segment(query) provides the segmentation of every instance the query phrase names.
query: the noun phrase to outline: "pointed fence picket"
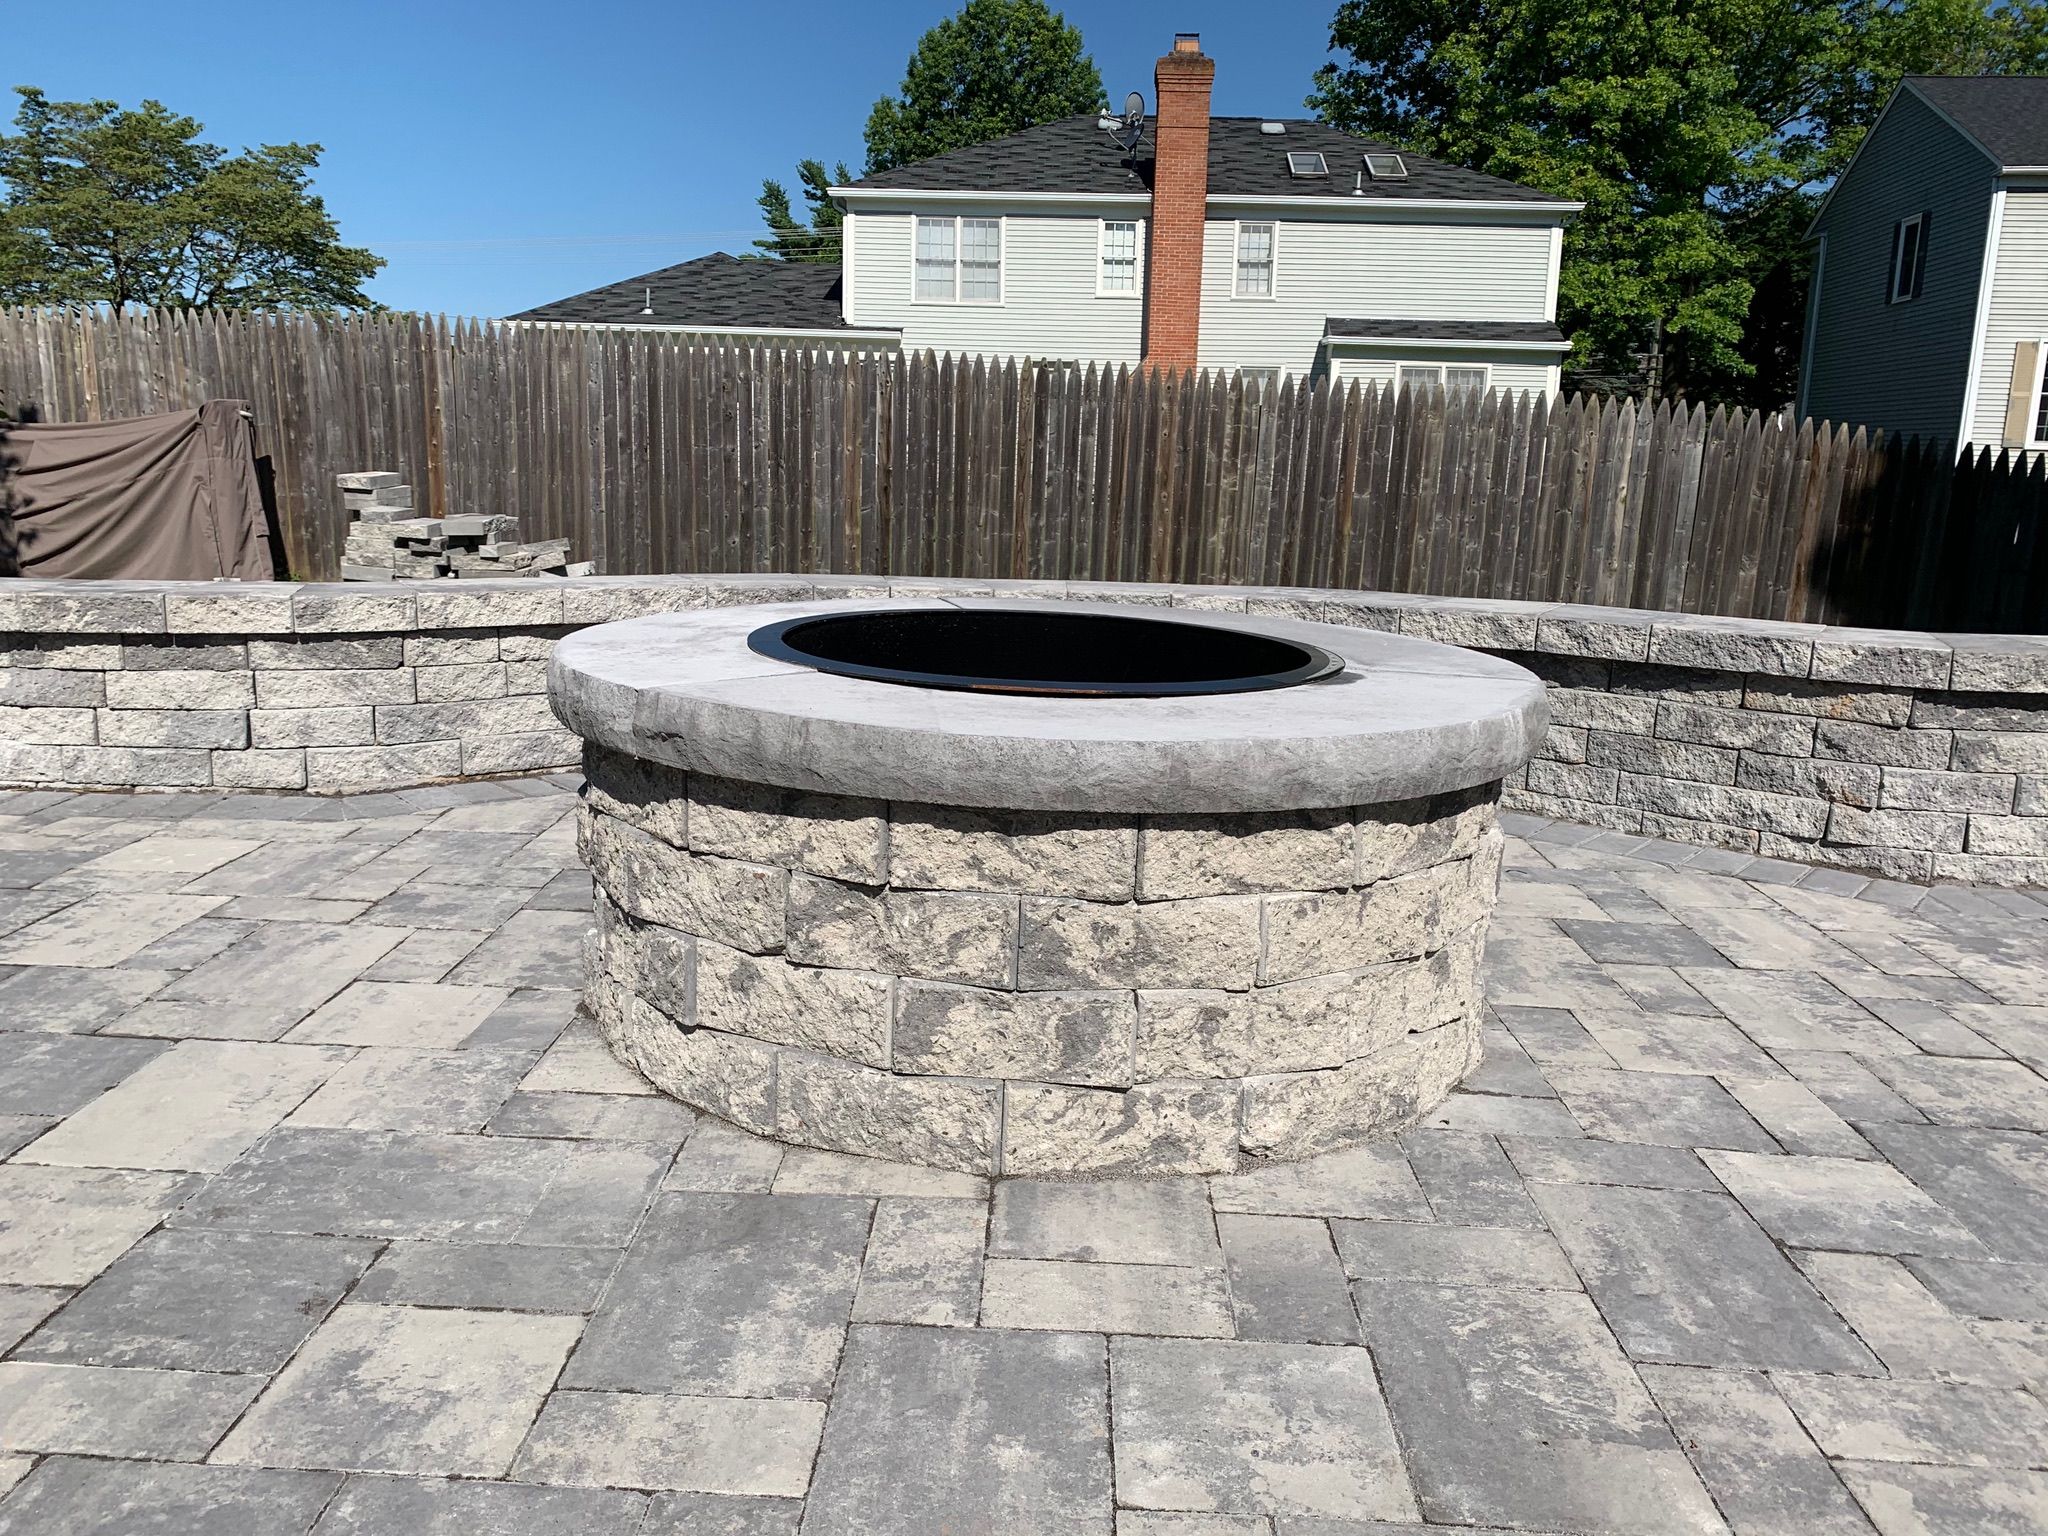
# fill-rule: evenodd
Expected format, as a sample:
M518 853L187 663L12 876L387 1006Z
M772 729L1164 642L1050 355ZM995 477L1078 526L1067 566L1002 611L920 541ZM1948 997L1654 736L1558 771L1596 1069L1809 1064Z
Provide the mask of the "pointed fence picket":
M1696 404L1501 394L1449 398L1352 382L1055 362L697 345L675 334L397 315L0 310L0 413L84 421L186 408L214 396L249 400L292 572L315 580L335 577L346 528L335 473L385 467L406 475L425 514L511 512L530 538L564 538L607 573L750 571L1307 586L1584 603L1835 623L2016 632L2048 631L2048 467L2042 456L1889 438L1856 427Z

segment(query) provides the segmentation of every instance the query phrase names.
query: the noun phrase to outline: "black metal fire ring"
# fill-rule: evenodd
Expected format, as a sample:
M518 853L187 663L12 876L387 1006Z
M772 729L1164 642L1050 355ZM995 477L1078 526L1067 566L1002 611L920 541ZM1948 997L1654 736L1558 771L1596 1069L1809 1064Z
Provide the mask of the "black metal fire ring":
M752 631L746 643L759 655L836 675L935 689L1034 696L1084 698L1206 696L1287 688L1341 672L1343 659L1316 645L1240 628L1120 614L961 608L870 609L780 621Z

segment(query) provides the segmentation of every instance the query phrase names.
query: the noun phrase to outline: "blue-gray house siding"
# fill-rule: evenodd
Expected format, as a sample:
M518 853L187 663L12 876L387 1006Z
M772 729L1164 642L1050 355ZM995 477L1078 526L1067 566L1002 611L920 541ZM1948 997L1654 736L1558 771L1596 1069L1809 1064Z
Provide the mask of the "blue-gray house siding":
M1814 222L1816 271L1800 400L1803 413L1816 418L1953 441L1961 429L1977 320L1978 298L1997 164L1909 89L1899 92ZM1924 280L1919 296L1903 303L1887 303L1895 226L1913 213L1930 215Z

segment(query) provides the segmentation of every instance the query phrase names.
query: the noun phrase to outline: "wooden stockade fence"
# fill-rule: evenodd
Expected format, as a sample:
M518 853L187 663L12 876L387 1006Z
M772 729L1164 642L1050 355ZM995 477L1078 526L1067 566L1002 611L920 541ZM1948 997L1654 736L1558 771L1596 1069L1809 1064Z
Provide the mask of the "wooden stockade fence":
M610 574L771 571L1247 583L1581 602L1808 621L2011 632L2048 631L2048 469L1987 452L1958 464L1946 446L1724 408L1573 398L1411 396L1365 385L815 350L702 348L661 333L367 315L0 311L0 410L74 421L185 408L213 396L251 401L294 575L333 579L346 527L334 474L369 467L406 473L427 515L504 512Z

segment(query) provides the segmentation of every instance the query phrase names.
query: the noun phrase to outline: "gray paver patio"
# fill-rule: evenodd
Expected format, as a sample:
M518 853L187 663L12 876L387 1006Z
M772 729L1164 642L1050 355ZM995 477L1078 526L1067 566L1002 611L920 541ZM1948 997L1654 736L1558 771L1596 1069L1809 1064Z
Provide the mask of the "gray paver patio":
M1398 1536L1402 1532L1961 1536L2048 1528L2048 896L1915 888L1517 818L1488 965L1487 1061L1443 1108L1392 1141L1235 1177L1078 1185L997 1181L777 1147L654 1095L574 1018L590 890L567 835L573 775L344 798L0 794L0 1501L6 1536L160 1529L251 1536Z

